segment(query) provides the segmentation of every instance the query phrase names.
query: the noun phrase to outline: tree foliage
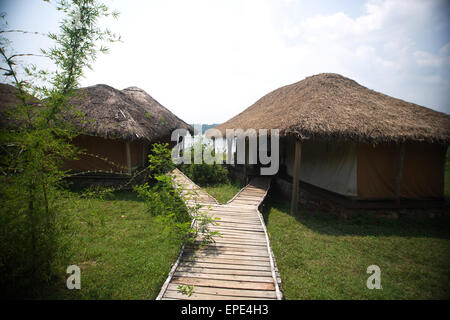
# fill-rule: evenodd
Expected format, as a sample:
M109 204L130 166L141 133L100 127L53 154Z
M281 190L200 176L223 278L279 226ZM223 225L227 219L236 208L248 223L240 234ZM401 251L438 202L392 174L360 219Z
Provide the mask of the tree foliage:
M71 111L67 101L78 85L85 67L90 67L98 51L105 51L103 46L98 47L99 42L111 42L119 39L109 31L101 29L98 25L99 18L110 15L117 17L117 13L110 13L105 5L94 0L56 1L56 8L63 11L66 17L61 21L58 33L47 35L55 41L55 46L47 50L42 50L42 54L53 62L58 69L52 74L39 69L36 65L29 66L21 65L17 59L24 54L14 52L5 35L9 31L26 32L19 30L9 30L4 28L0 32L0 55L2 59L1 69L9 82L15 86L18 101L17 105L11 106L9 117L11 125L0 130L0 169L2 174L0 178L0 274L2 274L0 285L5 291L0 294L8 294L36 288L40 283L49 281L54 274L57 262L67 258L68 216L57 207L57 199L63 195L61 189L66 172L62 170L64 160L76 157L77 151L70 141L76 134L74 128L64 120L63 114ZM24 72L24 77L20 78L20 67Z
M201 245L205 245L214 241L213 236L220 236L219 232L209 230L212 225L217 225L217 220L213 218L204 210L200 210L203 206L199 204L187 207L180 195L185 191L182 186L176 184L172 175L168 174L174 167L171 157L171 151L166 144L162 144L154 143L152 152L149 156L149 182L135 187L135 191L146 201L148 213L157 217L156 221L162 225L162 229L166 232L168 236L181 239L190 245L197 243ZM184 195L192 198L196 196L195 191Z

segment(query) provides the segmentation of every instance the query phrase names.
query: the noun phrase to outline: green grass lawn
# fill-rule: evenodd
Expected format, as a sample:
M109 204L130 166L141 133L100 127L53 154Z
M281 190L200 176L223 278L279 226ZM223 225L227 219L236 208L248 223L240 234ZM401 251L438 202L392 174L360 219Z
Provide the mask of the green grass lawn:
M445 188L444 193L446 198L450 198L450 148L447 149L446 158L445 177L444 190Z
M264 208L264 214L282 280L283 291L286 299L417 299L450 298L450 229L448 221L434 220L415 221L403 219L394 220L378 219L362 216L346 220L340 220L320 213L302 212L296 217L290 216L288 204L268 200ZM60 277L49 287L42 290L39 298L50 299L155 299L180 250L181 242L167 236L155 219L146 212L144 203L131 192L120 192L107 199L82 199L74 197L61 204L72 219L71 227L72 257L70 263L81 267L81 290L67 290L66 285L66 266L60 266ZM242 188L238 183L228 183L203 188L221 203L227 202ZM382 290L370 290L366 288L367 266L377 264L381 269ZM450 190L450 171L449 152L447 159L445 180L447 197Z
M234 183L230 182L232 183L213 185L215 186L209 186L204 188L205 191L212 196L220 203L225 203L229 200L234 197L236 193L240 191L241 187L238 183Z
M397 220L374 218L361 214L349 220L342 220L319 213L300 211L299 216L295 217L289 214L289 206L283 203L267 201L264 212L272 247L281 276L285 299L450 299L450 227L448 221L429 219L420 221L403 218ZM367 279L370 275L366 273L367 267L374 264L381 268L381 290L369 290L366 286Z
M166 236L161 231L161 226L154 222L154 218L146 213L144 203L138 199L135 194L122 192L114 194L112 199L83 199L75 198L62 205L72 214L74 232L72 239L74 246L72 257L70 264L78 265L81 269L81 290L67 290L66 285L66 277L65 270L68 266L61 266L61 278L56 281L52 287L46 288L42 294L43 298L56 299L155 299L170 270L172 264L176 259L180 249L181 243Z
M49 286L39 291L36 298L45 299L155 299L170 270L171 266L178 256L181 245L181 241L170 238L162 230L162 226L155 222L155 218L146 212L146 205L132 192L118 192L104 199L82 199L78 197L70 197L60 204L72 219L71 226L71 259L68 265L61 266L59 271L60 277ZM240 185L229 183L204 188L221 203L230 200L240 189ZM72 264L81 267L81 290L70 290L66 288L66 267Z

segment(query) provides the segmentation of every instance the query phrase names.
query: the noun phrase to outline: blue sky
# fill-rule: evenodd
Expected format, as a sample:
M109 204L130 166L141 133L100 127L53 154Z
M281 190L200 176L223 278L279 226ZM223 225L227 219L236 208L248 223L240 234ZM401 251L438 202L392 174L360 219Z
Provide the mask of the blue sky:
M110 8L121 11L119 21L104 20L104 25L121 34L124 42L112 45L110 54L99 56L93 71L87 70L82 86L104 83L120 89L130 86L139 86L187 122L204 123L223 122L245 109L265 94L281 86L302 80L308 76L324 72L332 72L344 75L371 89L450 114L450 2L443 0L328 1L274 0L189 0L155 0L149 1L118 0L106 2ZM1 0L1 11L7 12L7 19L10 27L42 32L57 31L59 17L53 5L37 0ZM48 47L51 43L41 36L12 35L13 47L18 52L38 52L40 47Z

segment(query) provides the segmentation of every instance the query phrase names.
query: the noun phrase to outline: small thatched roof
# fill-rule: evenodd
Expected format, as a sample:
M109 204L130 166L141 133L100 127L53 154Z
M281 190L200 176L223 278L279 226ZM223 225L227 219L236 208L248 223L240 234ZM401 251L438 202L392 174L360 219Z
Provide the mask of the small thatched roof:
M119 138L127 140L143 139L153 141L165 139L170 139L171 132L178 128L184 128L193 131L192 127L187 124L172 113L155 100L143 90L135 87L131 87L123 90L118 90L103 84L97 85L79 89L75 97L69 101L75 106L75 110L83 112L86 116L80 121L72 119L75 125L86 134L110 138Z
M130 87L121 91L106 85L100 84L94 86L78 89L70 102L74 109L63 117L70 121L84 134L109 138L118 138L128 140L142 139L152 141L169 140L173 129L183 128L193 132L193 128L172 113L144 91L136 87ZM0 127L10 126L19 123L11 117L10 112L21 103L16 94L18 89L10 85L0 83ZM80 118L77 111L81 111L85 116ZM30 97L37 106L38 100Z
M352 80L337 74L324 73L309 77L296 83L282 87L264 96L244 111L217 127L224 135L226 129L271 129L279 128L281 136L291 135L301 139L307 139L318 137L329 139L339 138L372 143L387 142L420 141L448 144L450 140L450 116L430 109L376 92L360 85Z
M192 135L194 128L182 120L163 106L156 100L143 90L137 87L128 87L128 88L121 90L136 103L144 108L146 113L146 118L149 117L153 124L152 129L155 132L155 136L158 132L166 136L170 136L173 130L180 128L189 130Z

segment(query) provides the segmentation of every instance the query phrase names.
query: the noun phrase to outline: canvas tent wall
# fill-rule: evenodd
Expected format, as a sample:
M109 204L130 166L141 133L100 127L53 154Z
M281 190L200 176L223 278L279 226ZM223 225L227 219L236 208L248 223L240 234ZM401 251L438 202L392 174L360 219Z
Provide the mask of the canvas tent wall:
M335 143L331 143L321 140L316 141L305 141L302 146L302 156L300 170L300 180L315 186L346 196L357 196L357 164L356 147L354 143L347 143L341 142ZM292 177L294 169L294 155L292 151L295 149L295 139L283 139L280 148L281 157L280 164L285 166L288 175Z
M149 151L149 143L144 140L138 140L129 142L119 139L107 139L99 137L84 135L79 135L71 142L82 151L77 160L68 160L65 164L65 168L77 172L83 172L96 171L120 173L126 173L134 171L145 166L145 164Z
M340 195L362 199L397 199L396 185L399 174L400 149L398 145L390 144L371 145L367 144L341 141L331 141L316 139L302 142L302 153L299 180L320 188ZM444 184L443 174L446 150L445 146L422 143L408 143L405 147L399 192L399 198L416 199L443 198ZM291 178L294 173L294 159L295 139L282 139L280 150L281 157L280 165L285 167L286 172Z
M403 165L400 165L401 151L401 147L394 144L382 144L374 146L365 144L358 144L357 151L357 175L358 197L368 199L400 198L413 199L442 198L444 194L444 171L447 146L435 144L413 142L404 144L404 148ZM401 178L398 192L396 184L400 176Z

